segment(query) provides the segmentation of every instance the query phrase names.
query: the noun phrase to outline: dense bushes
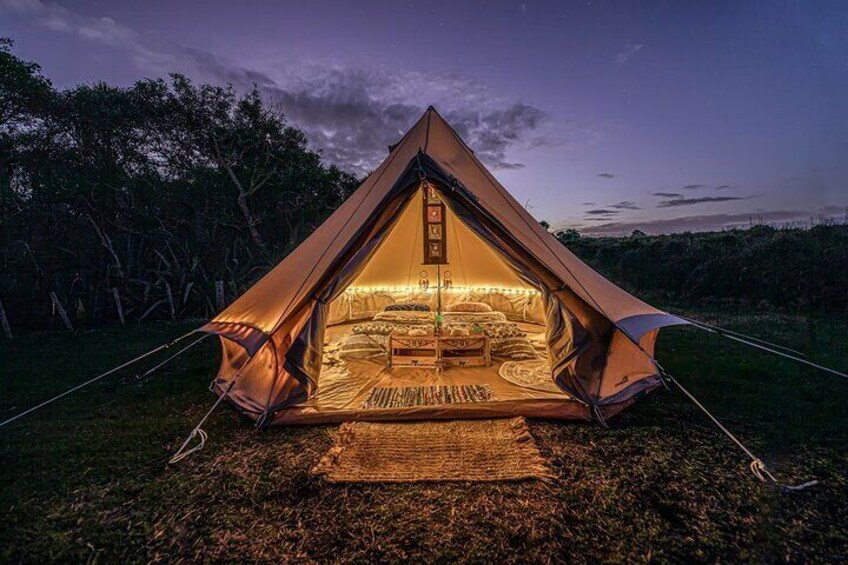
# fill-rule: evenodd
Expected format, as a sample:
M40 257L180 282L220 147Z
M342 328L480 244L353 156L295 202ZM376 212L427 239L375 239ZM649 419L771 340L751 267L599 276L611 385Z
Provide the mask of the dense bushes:
M41 74L38 66L15 57L9 41L0 39L0 296L14 328L40 328L60 323L49 294L53 292L76 326L117 321L116 295L126 320L208 317L218 309L222 290L227 299L241 292L301 241L342 202L357 184L357 178L321 163L320 155L309 149L303 133L287 124L277 110L267 107L256 91L240 95L229 88L194 84L177 74L168 81L146 80L124 89L96 83L58 92Z
M751 307L848 311L848 225L821 225L808 229L778 229L766 226L757 226L746 230L649 236L642 234L621 238L579 238L573 233L559 235L560 239L576 254L595 268L628 290L646 298L702 304L724 304Z

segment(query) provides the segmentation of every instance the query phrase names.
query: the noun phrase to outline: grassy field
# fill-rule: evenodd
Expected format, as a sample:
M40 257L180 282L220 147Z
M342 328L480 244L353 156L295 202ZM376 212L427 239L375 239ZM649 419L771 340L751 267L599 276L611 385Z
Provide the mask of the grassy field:
M801 493L787 494L756 482L748 470L746 458L677 391L659 391L611 422L610 430L594 424L533 421L530 427L559 477L550 483L374 485L330 486L309 477L308 470L331 444L336 426L273 429L259 433L228 408L217 412L206 427L211 436L205 450L171 468L165 462L214 399L206 388L214 373L218 353L212 341L142 383L129 370L0 430L0 562L286 561L321 562L425 561L462 562L732 561L848 561L848 381L814 372L692 329L668 329L661 335L657 357L767 462L780 479L795 484L815 477L823 484ZM183 332L184 326L160 325L79 333L43 333L0 342L0 415L5 417ZM813 359L844 370L848 367L848 321L713 313L701 311L692 315L808 351Z

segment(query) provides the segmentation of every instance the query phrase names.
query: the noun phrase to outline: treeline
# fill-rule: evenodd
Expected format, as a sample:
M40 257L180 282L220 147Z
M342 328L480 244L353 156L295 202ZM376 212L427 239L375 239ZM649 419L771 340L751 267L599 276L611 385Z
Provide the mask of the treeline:
M352 192L359 180L321 161L320 155L310 149L302 132L286 124L283 114L263 101L256 90L241 95L230 88L194 83L177 74L166 80L145 80L125 89L99 84L58 91L43 77L37 64L16 57L9 40L0 39L0 301L13 327L20 330L54 327L70 323L73 327L161 319L208 318L245 289L296 246ZM848 225L821 225L808 230L759 227L724 232L614 238L586 238L571 230L557 234L559 239L585 261L628 290L646 299L667 303L731 305L750 308L848 311Z
M742 307L769 310L778 309L848 313L848 224L818 225L810 229L780 229L767 226L755 226L746 230L649 236L637 232L633 236L618 238L582 238L574 230L558 233L558 238L582 259L626 289L647 300L697 305Z
M321 163L320 155L309 149L303 132L286 124L283 114L263 101L256 90L241 95L230 88L194 83L177 74L166 80L144 80L124 89L97 83L59 91L42 75L38 64L22 60L13 53L11 40L0 39L0 300L16 328L41 328L62 323L62 310L75 325L154 319L209 318L225 301L240 293L301 241L349 195L359 181L351 175Z

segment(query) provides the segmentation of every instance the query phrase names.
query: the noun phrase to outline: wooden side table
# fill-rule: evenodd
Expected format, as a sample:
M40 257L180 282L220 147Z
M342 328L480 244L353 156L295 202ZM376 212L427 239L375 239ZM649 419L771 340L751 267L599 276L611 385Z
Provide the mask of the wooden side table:
M490 341L486 335L454 336L441 335L411 336L403 334L393 333L390 334L388 351L389 355L388 366L400 368L404 367L429 368L439 370L450 367L485 367L491 365Z

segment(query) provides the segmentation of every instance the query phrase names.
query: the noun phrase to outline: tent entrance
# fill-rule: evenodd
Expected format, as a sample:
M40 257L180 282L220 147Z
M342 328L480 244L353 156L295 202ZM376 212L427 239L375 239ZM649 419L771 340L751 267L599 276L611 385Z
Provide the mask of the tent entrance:
M345 288L328 305L323 340L321 370L311 397L277 415L277 422L296 423L342 421L349 419L400 419L511 416L528 416L572 418L588 416L582 403L573 400L553 382L548 364L546 296L494 248L463 222L448 205L444 210L444 248L448 263L438 267L423 263L423 251L428 240L424 192L413 187L414 192L378 245ZM442 307L445 334L486 335L491 355L491 365L478 367L450 367L440 372L433 369L392 367L388 362L389 337L393 333L405 334L411 329L432 332L438 307ZM383 393L394 398L378 404L368 400ZM444 403L439 395L457 398ZM412 401L397 399L403 395L416 398ZM432 393L439 398L427 400Z
M422 191L418 189L379 246L347 288L330 304L327 321L329 326L348 322L369 319L390 305L398 303L424 304L433 312L437 307L437 284L441 281L441 296L444 308L448 309L458 302L485 302L492 310L504 312L509 320L545 324L544 296L531 284L493 248L471 229L448 207L445 212L445 247L448 263L441 266L439 274L436 266L423 264L423 250L425 243L424 200Z

